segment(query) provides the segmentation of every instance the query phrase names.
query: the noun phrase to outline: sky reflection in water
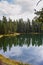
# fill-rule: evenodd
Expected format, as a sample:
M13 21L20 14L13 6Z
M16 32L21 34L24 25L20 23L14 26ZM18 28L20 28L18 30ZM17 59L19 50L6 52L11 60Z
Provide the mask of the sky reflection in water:
M7 47L7 51L4 52L3 48L1 49L0 50L0 54L4 54L3 55L12 59L13 59L24 62L25 63L29 63L35 65L43 65L43 44L39 46L37 45L38 46L33 45L32 47L32 38L30 39L31 43L30 41L31 44L29 46L26 44L21 45L23 46L16 45L15 47L13 43L12 46L10 50L9 49L9 44ZM42 44L43 42L43 37L42 39ZM39 40L36 40L36 44L37 42ZM26 41L25 40L25 42L26 42Z
M23 45L23 47L17 46L14 47L14 44L9 52L9 49L6 50L8 51L4 53L3 50L0 50L0 53L12 59L18 60L26 63L30 63L36 65L43 65L43 46L38 47L37 45L37 47L30 45L30 47L27 47L27 45Z

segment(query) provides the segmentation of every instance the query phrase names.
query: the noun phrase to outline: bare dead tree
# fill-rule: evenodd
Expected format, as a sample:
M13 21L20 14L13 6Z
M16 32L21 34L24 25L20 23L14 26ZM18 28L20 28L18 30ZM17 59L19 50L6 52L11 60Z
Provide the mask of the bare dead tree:
M38 5L42 0L39 0L36 5L37 7ZM36 9L33 10L36 12Z
M42 0L39 0L36 5L37 6Z

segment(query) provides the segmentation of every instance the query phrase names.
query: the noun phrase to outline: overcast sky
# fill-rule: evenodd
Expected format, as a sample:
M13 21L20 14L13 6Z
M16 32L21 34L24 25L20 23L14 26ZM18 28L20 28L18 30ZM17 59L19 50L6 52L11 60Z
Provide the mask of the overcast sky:
M0 0L0 18L1 20L2 16L6 16L8 19L10 17L12 20L22 18L23 18L25 21L28 17L31 21L35 15L34 13L34 9L39 10L43 7L43 0L37 5L39 6L36 6L36 5L39 0Z

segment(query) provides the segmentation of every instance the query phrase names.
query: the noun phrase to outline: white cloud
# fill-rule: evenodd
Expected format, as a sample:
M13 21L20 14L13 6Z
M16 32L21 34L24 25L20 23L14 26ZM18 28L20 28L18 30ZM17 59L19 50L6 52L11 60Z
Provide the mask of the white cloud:
M8 19L9 17L14 20L15 19L23 18L25 20L28 18L30 18L31 21L35 15L34 14L34 9L38 10L42 8L43 6L43 1L38 4L40 5L36 6L36 5L39 0L15 0L17 1L13 0L11 2L13 3L11 3L6 0L2 0L1 2L0 0L0 19L3 15L6 16Z
M18 5L10 4L6 1L2 1L1 3L0 1L0 15L5 15L9 17L12 16L19 15L21 12L21 7Z
M0 10L6 14L15 15L15 14L19 14L21 10L21 7L18 5L9 4L7 1L2 1L0 4Z

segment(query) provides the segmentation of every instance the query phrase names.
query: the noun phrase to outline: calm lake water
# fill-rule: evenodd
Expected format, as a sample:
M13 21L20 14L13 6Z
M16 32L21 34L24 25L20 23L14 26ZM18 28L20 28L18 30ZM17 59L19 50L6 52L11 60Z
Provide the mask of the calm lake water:
M26 63L29 63L33 65L43 65L43 34L39 34L35 35L34 33L34 35L28 34L23 34L25 35L21 35L14 37L4 37L0 38L0 54L1 54L9 58L19 61Z

